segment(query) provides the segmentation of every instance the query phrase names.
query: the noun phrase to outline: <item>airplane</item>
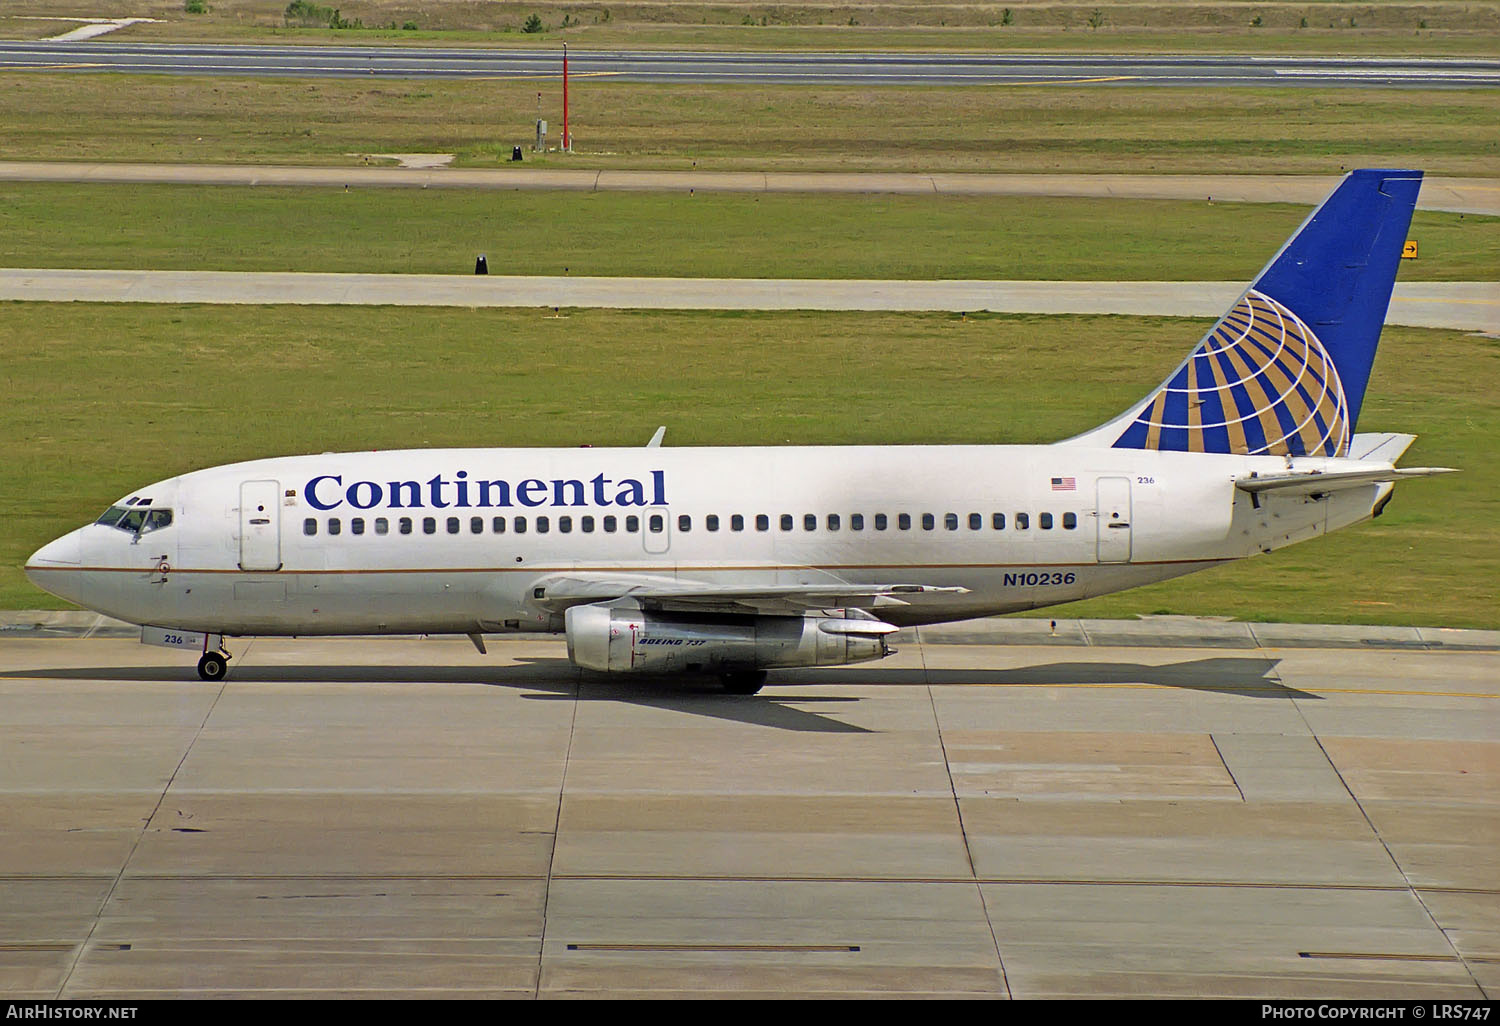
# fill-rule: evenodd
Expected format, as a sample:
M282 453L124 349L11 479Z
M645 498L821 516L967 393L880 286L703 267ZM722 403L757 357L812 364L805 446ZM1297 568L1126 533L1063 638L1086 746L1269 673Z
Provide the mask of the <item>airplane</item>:
M1354 433L1422 176L1420 171L1365 169L1348 174L1165 381L1119 416L1081 435L1049 445L663 447L661 429L646 446L625 448L406 450L275 457L199 470L136 489L94 521L42 547L24 567L29 579L55 596L138 625L146 643L199 651L198 675L220 681L228 671L227 636L464 634L485 654L485 634L562 632L573 664L608 674L717 673L730 693L757 693L771 668L839 665L883 658L898 628L1029 610L1141 586L1281 548L1382 514L1399 479L1450 472L1448 468L1395 468L1414 435Z

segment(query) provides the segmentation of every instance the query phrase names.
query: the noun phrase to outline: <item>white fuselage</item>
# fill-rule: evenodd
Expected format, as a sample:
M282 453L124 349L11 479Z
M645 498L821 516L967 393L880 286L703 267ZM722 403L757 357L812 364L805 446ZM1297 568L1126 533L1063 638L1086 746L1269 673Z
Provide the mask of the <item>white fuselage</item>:
M532 600L535 581L560 572L612 572L731 586L830 584L910 584L961 589L882 609L880 618L898 626L1007 613L1118 591L1277 548L1367 518L1391 485L1375 484L1320 496L1252 497L1234 488L1236 476L1288 469L1287 458L1062 446L981 446L422 450L270 458L194 472L142 489L133 498L173 512L170 526L140 533L93 523L38 551L26 569L32 580L52 593L133 623L236 635L439 633L562 630L562 616ZM1333 467L1339 459L1297 459L1297 468Z

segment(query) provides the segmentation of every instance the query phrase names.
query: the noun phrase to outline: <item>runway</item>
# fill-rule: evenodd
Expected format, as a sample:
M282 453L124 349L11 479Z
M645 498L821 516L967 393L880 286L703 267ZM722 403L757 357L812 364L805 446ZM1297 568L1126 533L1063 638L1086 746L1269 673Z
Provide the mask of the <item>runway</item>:
M1011 54L931 53L631 51L573 49L569 71L580 76L607 77L627 82L764 84L1072 86L1460 88L1500 86L1500 59L1478 58L1211 55ZM287 45L277 46L170 43L147 44L104 40L0 42L0 68L72 73L109 72L316 78L330 77L561 78L561 48L517 49Z
M899 656L859 668L777 672L759 697L726 697L707 685L580 681L558 641L492 641L486 658L460 639L239 641L227 683L202 684L182 656L119 638L0 637L0 985L10 999L211 996L951 996L962 997L1209 996L1479 999L1500 988L1500 687L1500 647L1492 633L1222 626L1065 624L1056 639L1036 620L1000 644L983 622L902 638Z
M1007 313L1216 317L1233 304L1245 288L1243 282L1158 282L942 281L672 278L110 270L106 269L0 269L0 301L437 306L441 307L547 307L568 308L994 312ZM1500 333L1500 282L1422 282L1396 284L1386 324Z

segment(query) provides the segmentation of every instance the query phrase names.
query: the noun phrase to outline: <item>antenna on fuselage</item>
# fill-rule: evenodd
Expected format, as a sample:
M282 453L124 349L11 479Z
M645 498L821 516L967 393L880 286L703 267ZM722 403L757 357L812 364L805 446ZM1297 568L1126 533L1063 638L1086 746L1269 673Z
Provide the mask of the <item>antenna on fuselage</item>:
M656 430L646 447L651 448L660 447L665 433L665 425L662 425Z

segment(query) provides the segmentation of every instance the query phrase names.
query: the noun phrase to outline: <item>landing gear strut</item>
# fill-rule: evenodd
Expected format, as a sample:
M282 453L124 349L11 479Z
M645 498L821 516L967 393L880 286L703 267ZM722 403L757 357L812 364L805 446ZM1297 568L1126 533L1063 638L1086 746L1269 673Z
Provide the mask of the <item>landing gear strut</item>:
M197 672L204 681L221 681L227 673L227 664L230 657L227 653L218 651L204 653L197 664Z
M727 693L741 695L752 695L758 693L766 681L767 677L766 671L734 671L721 674L724 688Z

